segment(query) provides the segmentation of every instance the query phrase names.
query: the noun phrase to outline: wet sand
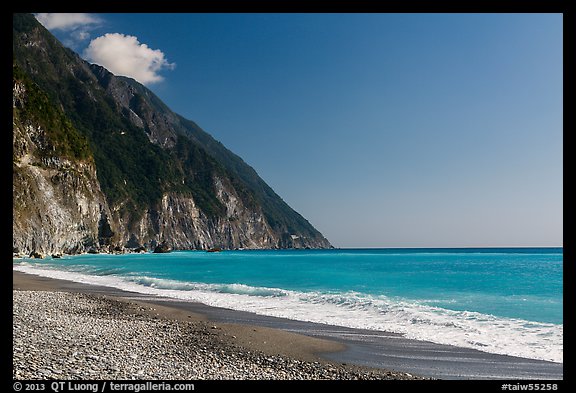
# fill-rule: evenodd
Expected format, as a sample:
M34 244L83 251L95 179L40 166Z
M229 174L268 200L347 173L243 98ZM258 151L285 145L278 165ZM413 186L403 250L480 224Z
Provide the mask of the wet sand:
M270 355L283 355L304 361L336 364L355 369L368 371L372 369L385 370L398 379L408 378L405 374L443 379L563 380L563 364L491 354L475 350L408 339L393 333L356 329L263 316L251 313L207 306L203 304L149 296L101 286L95 286L37 276L13 271L13 290L60 291L100 295L138 304L144 309L150 310L155 316L173 320L188 321L204 321L215 327L226 337L233 337L236 344L248 349Z

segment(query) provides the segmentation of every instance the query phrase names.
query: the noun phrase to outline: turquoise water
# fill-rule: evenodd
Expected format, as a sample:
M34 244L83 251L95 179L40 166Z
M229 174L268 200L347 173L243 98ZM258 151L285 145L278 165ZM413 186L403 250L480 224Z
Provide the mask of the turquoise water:
M360 328L394 331L414 338L475 348L491 352L562 362L563 313L562 279L563 248L508 249L403 249L228 251L213 253L194 251L173 252L168 254L83 255L38 261L29 259L15 260L15 269L33 273L116 287L150 294L202 302L207 304L275 316Z

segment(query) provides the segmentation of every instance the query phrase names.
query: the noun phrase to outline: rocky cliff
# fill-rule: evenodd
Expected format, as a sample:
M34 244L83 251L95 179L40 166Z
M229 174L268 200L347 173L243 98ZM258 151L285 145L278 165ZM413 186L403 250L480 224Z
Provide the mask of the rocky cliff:
M71 253L82 252L108 243L109 234L106 230L109 226L108 219L111 215L105 197L100 188L93 158L87 153L75 153L70 151L70 141L60 139L72 135L78 139L81 145L87 143L73 129L61 111L51 105L46 96L27 78L15 68L13 83L13 246L15 250L28 253L34 251L45 253L54 253L65 252Z
M246 248L325 248L331 245L311 224L286 204L257 174L251 167L194 123L174 113L149 90L132 79L115 76L102 67L87 63L71 50L65 48L29 14L13 14L13 248L17 252L70 253L144 247L152 249L161 242L173 249Z

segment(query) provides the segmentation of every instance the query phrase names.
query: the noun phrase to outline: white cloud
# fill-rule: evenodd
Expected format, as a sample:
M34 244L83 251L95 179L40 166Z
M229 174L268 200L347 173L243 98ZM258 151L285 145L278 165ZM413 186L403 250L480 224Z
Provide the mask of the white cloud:
M88 39L90 35L90 33L86 31L80 30L79 30L71 33L74 38L81 41Z
M155 83L164 79L158 73L164 69L173 69L176 65L167 61L164 54L161 50L149 48L146 44L141 44L135 36L126 35L118 33L109 33L92 40L84 52L84 58L91 62L101 65L116 75L121 75L130 77L144 84Z
M101 19L91 14L83 13L38 13L34 15L38 21L45 27L50 30L61 30L68 31L80 28L85 28L88 26L95 26L101 24Z
M49 30L56 31L61 31L67 34L63 39L64 44L73 48L77 47L81 42L89 39L90 35L89 31L98 27L102 24L102 20L98 17L92 14L82 13L38 13L34 15L40 23Z

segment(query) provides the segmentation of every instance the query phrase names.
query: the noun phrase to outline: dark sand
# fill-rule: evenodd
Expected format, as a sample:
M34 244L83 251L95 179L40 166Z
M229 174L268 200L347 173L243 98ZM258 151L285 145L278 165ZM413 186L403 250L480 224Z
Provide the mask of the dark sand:
M308 361L329 361L409 373L419 376L446 379L496 379L507 380L514 379L563 380L563 364L487 353L475 350L408 339L393 333L356 329L263 316L251 313L207 306L203 304L149 296L101 286L96 286L26 274L13 270L13 289L80 292L104 295L139 303L149 308L151 312L166 318L186 320L209 320L226 335L234 336L238 343L250 349L259 350L272 355L281 354Z

